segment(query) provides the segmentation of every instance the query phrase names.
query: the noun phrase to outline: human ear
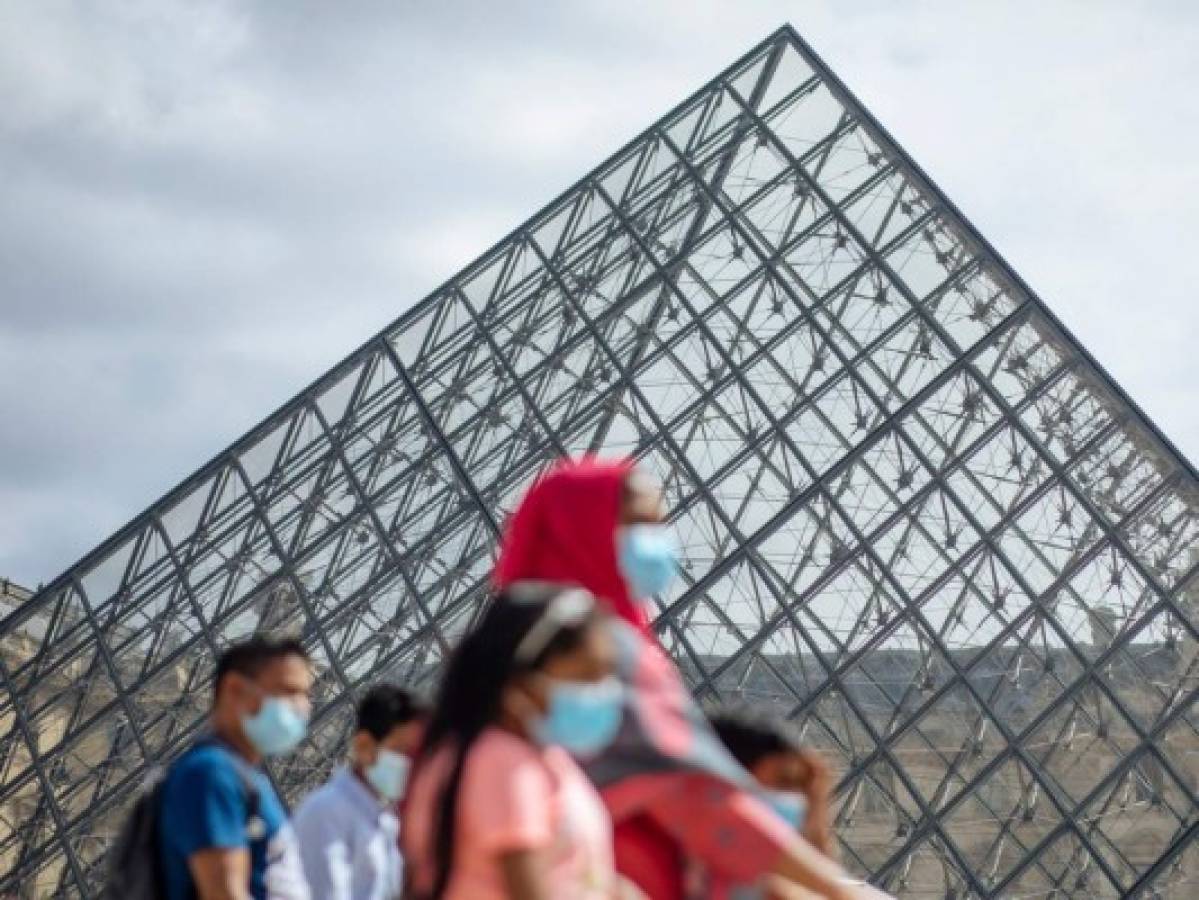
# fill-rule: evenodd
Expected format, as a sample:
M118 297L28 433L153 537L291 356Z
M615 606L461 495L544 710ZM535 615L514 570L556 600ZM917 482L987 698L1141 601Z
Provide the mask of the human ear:
M378 750L377 743L368 731L360 730L355 732L351 740L351 758L355 765L365 768L373 764L377 758Z
M229 703L237 710L254 716L260 710L265 698L263 691L259 688L255 682L242 673L234 672L226 677L222 690L226 692Z
M505 687L501 695L501 705L504 713L525 727L527 723L543 714L546 706L544 692L533 677L526 676L514 680Z

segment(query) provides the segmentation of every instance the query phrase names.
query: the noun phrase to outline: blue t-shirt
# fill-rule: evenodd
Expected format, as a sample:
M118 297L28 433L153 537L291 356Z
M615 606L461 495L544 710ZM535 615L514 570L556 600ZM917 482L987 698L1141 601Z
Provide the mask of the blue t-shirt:
M265 773L235 758L231 749L215 742L203 742L186 752L169 770L161 793L160 840L169 900L193 900L197 895L188 865L188 857L203 849L248 847L251 858L250 892L256 900L265 900L270 885L270 896L306 900L308 894L298 850L285 810ZM256 815L249 816L249 796L239 766L252 777L257 787L258 801Z

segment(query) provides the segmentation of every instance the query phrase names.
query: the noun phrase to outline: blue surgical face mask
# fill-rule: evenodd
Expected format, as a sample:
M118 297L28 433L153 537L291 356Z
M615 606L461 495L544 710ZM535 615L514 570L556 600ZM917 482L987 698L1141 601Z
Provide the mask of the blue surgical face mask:
M533 736L540 744L561 746L573 754L581 756L591 756L603 749L611 742L619 729L623 712L623 687L614 677L593 683L561 681L546 678L549 683L547 712L532 725Z
M408 756L380 747L375 762L364 770L365 778L379 796L388 801L397 801L403 796L411 765Z
M279 697L267 696L256 714L242 716L241 723L245 736L259 753L265 756L277 756L287 754L300 744L306 735L308 718L298 710L295 705Z
M805 822L807 806L805 797L799 793L780 791L770 791L763 798L774 812L796 831L800 830Z
M619 530L617 536L619 565L634 598L643 600L662 593L669 587L678 571L677 550L668 528L662 525L643 524L626 526Z

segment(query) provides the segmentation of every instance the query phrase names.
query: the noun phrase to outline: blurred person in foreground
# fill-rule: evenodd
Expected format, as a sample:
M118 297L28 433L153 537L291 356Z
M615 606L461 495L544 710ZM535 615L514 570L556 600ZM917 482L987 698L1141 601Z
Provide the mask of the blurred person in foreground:
M368 690L357 706L348 764L336 770L327 782L301 802L293 821L310 890L318 900L396 900L402 892L402 861L398 844L400 825L395 806L404 794L413 755L417 751L429 710L426 705L398 686L379 683Z
M697 860L715 876L730 883L754 882L769 874L832 900L858 896L837 865L802 838L759 797L760 789L717 738L650 629L652 597L664 593L677 572L676 550L665 520L661 489L626 460L604 461L589 457L559 462L533 484L509 521L493 577L499 589L522 579L548 579L587 587L611 612L616 675L625 687L620 723L611 742L581 761L613 818L616 868L652 900L679 900L685 896L688 860Z
M714 731L734 757L764 790L763 798L771 808L814 847L831 859L833 855L833 836L829 815L831 780L828 765L817 753L803 746L784 720L748 707L727 707L715 711L709 716ZM696 897L753 900L757 898L799 896L777 880L738 885L724 883L701 868L692 876L698 884L691 888Z
M295 838L284 808L262 766L264 759L291 753L306 736L313 678L307 652L298 640L257 636L229 647L216 662L210 729L169 768L161 787L158 837L168 900L307 900L310 896Z
M404 807L403 843L409 896L423 900L603 900L618 895L611 850L611 824L602 801L570 754L584 757L609 741L620 720L620 684L612 678L613 645L595 597L587 590L548 584L515 583L498 594L449 659Z
M745 706L721 708L712 712L709 717L716 734L733 756L768 793L766 798L773 808L809 842L827 856L835 855L830 812L831 770L820 754L802 744L787 722L780 718Z

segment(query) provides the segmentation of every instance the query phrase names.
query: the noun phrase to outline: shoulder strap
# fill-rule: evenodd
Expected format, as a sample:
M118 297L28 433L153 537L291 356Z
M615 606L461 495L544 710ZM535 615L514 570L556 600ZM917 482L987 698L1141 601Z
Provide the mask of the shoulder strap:
M230 753L246 794L247 812L247 820L258 816L260 805L260 792L257 779L258 772L235 753Z
M232 762L246 794L247 820L257 816L260 809L260 792L257 781L257 770L244 760L239 754L223 741L214 735L209 734L198 739L187 752L206 746L214 746L224 751Z

